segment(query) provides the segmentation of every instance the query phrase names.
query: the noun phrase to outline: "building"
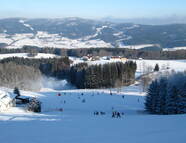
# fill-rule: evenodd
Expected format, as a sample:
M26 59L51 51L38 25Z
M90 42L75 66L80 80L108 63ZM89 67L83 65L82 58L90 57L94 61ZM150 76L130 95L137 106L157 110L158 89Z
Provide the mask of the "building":
M100 57L98 56L93 56L91 59L91 61L96 61L100 60Z
M122 62L126 62L128 59L124 57L118 56L112 56L111 59L114 60L121 60Z
M128 59L124 57L122 57L120 58L122 62L126 62Z

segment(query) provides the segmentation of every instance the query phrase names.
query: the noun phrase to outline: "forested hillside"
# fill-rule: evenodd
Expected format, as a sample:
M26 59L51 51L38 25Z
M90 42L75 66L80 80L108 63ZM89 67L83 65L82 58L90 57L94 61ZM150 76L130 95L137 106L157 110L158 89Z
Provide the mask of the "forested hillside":
M136 63L132 62L120 63L122 62L118 62L114 63L110 63L102 65L94 65L88 66L88 65L83 63L73 66L70 70L70 79L71 83L75 85L79 88L103 88L120 87L124 85L128 85L134 82L135 78L136 67Z

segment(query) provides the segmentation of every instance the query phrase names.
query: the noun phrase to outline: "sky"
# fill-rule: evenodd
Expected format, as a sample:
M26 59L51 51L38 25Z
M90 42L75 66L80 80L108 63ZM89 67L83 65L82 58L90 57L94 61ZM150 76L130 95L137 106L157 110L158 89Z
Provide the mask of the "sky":
M94 18L114 17L115 18L144 18L161 17L165 17L174 15L181 16L186 16L186 0L0 0L0 18L20 17L31 18L56 18L71 17Z

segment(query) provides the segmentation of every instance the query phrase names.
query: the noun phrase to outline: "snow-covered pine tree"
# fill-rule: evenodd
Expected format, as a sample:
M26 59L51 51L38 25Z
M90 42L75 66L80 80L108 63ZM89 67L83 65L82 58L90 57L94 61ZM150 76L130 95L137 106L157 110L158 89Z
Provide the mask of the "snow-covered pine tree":
M178 95L178 104L177 102L178 109L178 113L182 114L186 113L186 83L185 83L182 89L181 90L181 91Z
M156 64L154 69L155 73L157 71L159 71L159 66L160 65Z
M165 104L166 105L165 108L165 113L168 114L177 114L178 110L177 101L178 103L178 91L177 87L173 85L169 85L167 91L167 96Z
M149 87L148 91L147 92L146 100L145 105L146 110L151 113L155 113L156 105L156 96L159 96L159 90L158 81L156 80L154 81L153 81Z
M160 112L159 110L160 114L165 114L166 113L165 109L166 111L165 102L165 101L167 97L167 78L166 77L162 77L159 82L159 95L160 101L161 102L157 101L158 104L156 105L161 107L157 107L157 109L160 108Z
M154 110L154 113L157 114L161 114L161 103L162 105L161 100L162 99L159 93L160 91L160 89L158 89L158 94L156 94L156 96L154 100L156 101L154 101L155 103L154 108L155 106ZM159 87L159 83L158 81L158 85Z

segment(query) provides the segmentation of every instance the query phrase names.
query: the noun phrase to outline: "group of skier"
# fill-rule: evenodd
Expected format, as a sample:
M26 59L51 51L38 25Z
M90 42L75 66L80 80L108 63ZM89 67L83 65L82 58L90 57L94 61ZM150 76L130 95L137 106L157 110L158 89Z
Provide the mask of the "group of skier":
M124 113L121 113L117 111L113 111L112 114L112 118L121 118L121 115L124 115Z
M98 112L99 111L95 111L94 114L95 115L105 115L106 113L102 111Z
M122 112L122 113L117 111L113 111L112 114L112 118L120 118L123 117L121 116L125 114ZM101 111L99 112L100 111L95 111L94 114L95 116L100 115L106 115L106 113Z

